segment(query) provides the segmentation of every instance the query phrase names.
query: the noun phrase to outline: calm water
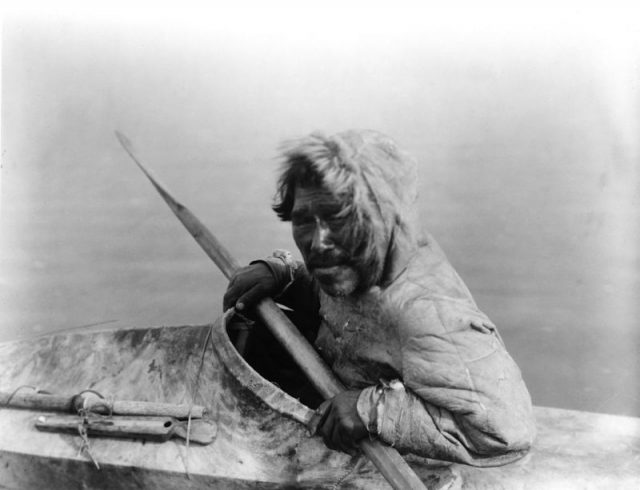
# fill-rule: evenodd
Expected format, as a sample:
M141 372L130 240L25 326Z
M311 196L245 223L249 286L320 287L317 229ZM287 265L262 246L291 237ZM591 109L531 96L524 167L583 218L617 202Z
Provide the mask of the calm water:
M132 139L140 155L183 203L192 209L242 262L270 253L273 248L294 248L287 225L278 222L269 208L274 188L277 142L318 128L332 131L350 127L372 127L390 133L421 162L421 220L439 242L485 312L495 321L524 375L536 404L640 416L638 300L640 296L638 146L638 105L625 81L627 63L574 47L549 52L547 45L526 51L527 62L507 50L461 50L448 57L443 45L367 45L352 40L348 50L312 43L297 50L263 39L231 43L204 43L106 26L13 23L5 27L3 46L3 120L2 215L0 245L0 336L5 340L67 329L208 323L219 315L226 281L182 227L119 146L112 131L119 128Z

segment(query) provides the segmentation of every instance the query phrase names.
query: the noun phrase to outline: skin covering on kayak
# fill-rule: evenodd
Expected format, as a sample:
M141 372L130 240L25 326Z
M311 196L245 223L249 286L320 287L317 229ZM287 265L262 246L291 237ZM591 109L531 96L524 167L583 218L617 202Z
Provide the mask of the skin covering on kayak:
M214 440L206 446L192 444L187 452L186 442L178 437L162 443L130 439L89 436L90 450L102 469L98 470L85 453L77 453L83 443L79 435L38 431L34 423L47 412L17 408L0 408L0 480L7 488L124 489L154 488L159 489L272 489L277 488L382 490L390 486L366 457L353 457L327 449L319 438L309 436L306 423L314 412L257 374L235 350L220 320L212 325L62 333L0 344L0 392L11 392L20 385L30 385L57 394L76 393L90 387L108 398L177 404L194 403L206 407L205 420L212 420L218 428ZM461 464L449 464L409 455L408 462L428 488L498 489L597 488L635 489L640 486L640 419L538 407L534 409L539 436L527 456L511 464L492 468L478 468ZM203 345L210 332L210 338L201 367ZM195 397L192 389L199 371L200 376ZM190 478L186 474L187 458Z

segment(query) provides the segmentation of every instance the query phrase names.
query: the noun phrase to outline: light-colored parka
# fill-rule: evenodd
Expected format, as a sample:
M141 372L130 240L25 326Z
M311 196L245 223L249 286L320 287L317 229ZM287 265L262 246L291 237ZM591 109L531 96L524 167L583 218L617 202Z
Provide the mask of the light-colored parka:
M292 268L279 260L268 260L273 272L289 285L279 299L295 309L297 303L318 304L321 321L316 343L317 349L348 388L362 390L357 403L358 413L370 431L399 450L437 459L482 466L504 464L523 456L531 445L535 435L531 401L518 368L508 353L493 323L477 307L469 291L431 236L419 230L416 218L417 181L415 163L387 137L375 131L349 131L329 137L315 134L291 144L285 151L285 165L298 164L306 159L322 177L324 185L347 204L357 218L357 231L366 242L364 263L370 264L374 285L362 294L335 298L322 292L302 264Z

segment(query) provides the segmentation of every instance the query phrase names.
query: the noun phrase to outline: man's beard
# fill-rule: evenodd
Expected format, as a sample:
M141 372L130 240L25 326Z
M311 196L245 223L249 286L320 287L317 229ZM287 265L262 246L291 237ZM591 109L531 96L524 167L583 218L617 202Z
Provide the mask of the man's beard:
M330 251L323 254L312 254L306 261L307 269L318 282L323 291L331 296L343 297L364 292L377 283L377 279L378 261L374 259L367 261L349 258L346 254Z
M340 265L326 268L314 268L311 272L313 276L318 282L323 291L331 296L344 297L349 295L357 291L361 282L357 271L353 268L347 265Z

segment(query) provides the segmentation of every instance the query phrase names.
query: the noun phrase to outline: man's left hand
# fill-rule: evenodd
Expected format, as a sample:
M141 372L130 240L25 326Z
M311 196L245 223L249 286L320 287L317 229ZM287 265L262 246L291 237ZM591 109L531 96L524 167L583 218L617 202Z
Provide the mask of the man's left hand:
M345 391L322 403L310 421L309 426L313 433L322 437L325 443L330 449L339 450L352 455L356 453L358 449L357 443L368 434L367 429L357 413L357 401L361 391Z

